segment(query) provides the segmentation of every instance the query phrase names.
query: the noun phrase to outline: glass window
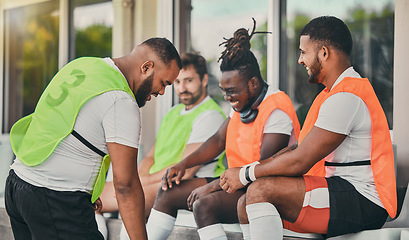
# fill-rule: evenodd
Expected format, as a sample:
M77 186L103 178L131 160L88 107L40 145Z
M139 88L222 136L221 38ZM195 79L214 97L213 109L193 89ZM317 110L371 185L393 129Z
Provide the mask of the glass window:
M191 13L190 30L190 38L188 44L187 51L191 51L198 52L205 57L208 63L209 79L208 92L217 101L221 104L226 113L230 110L230 105L224 102L223 96L218 85L218 80L220 76L219 64L217 61L224 49L218 45L224 41L224 38L230 38L237 29L242 28L249 29L250 33L253 27L252 16L257 22L256 31L267 31L268 7L268 0L259 0L255 1L241 0L209 0L205 1L201 0L192 0L191 3L192 8ZM266 82L267 68L267 38L266 34L257 34L252 37L251 42L252 45L251 49L258 60L261 70L262 76Z
M72 10L70 12L72 21L70 26L70 60L83 56L106 57L111 56L112 48L112 29L114 18L112 1L100 0L75 0L70 1Z
M285 15L286 20L282 22L283 34L281 40L285 45L284 54L288 57L285 61L281 63L280 72L281 77L280 88L286 91L293 101L301 124L303 122L307 111L315 96L324 87L308 83L308 76L304 67L297 63L299 55L299 35L302 28L313 18L323 15L332 15L341 18L347 25L352 33L353 41L353 47L351 57L351 63L354 68L361 76L369 79L372 84L377 95L386 114L390 129L392 128L393 92L393 78L394 24L394 0L364 1L366 0L345 0L341 2L336 0L308 0L304 1L290 0L286 0L286 5L282 11Z
M59 1L48 1L41 3L10 9L5 11L5 42L6 46L5 67L6 78L5 101L5 119L3 128L3 132L9 132L12 125L19 119L24 116L32 113L38 100L47 84L58 70L59 18Z

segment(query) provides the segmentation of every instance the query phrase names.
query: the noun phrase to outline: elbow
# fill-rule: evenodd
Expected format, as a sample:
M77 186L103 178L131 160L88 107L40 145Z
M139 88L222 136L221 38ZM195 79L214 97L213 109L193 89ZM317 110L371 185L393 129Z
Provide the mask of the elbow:
M121 196L125 197L131 195L134 191L136 187L136 184L132 181L126 181L124 182L115 182L114 187L115 185L115 191L117 196Z

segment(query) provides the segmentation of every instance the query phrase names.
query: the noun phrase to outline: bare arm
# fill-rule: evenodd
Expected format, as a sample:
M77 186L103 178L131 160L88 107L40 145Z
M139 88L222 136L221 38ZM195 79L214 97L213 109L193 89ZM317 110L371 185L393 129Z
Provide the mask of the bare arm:
M174 166L168 169L166 173L162 179L162 189L165 190L172 187L172 180L175 180L176 184L179 184L181 179L185 174L186 169L192 167L201 165L211 161L217 157L221 153L222 153L225 147L227 128L230 118L227 118L216 133L191 154L185 158L180 162Z
M109 153L111 157L113 172L113 180L120 213L126 229L131 240L132 239L147 239L144 214L144 195L137 171L137 157L138 149L115 143L107 143Z
M153 184L160 182L163 176L166 172L166 170L175 165L172 165L159 171L149 175L149 171L152 166L154 162L154 153L155 145L154 145L138 166L138 172L143 186ZM187 145L183 154L182 159L183 159L200 147L203 143L196 143L192 144ZM184 175L183 179L193 178L197 171L200 169L201 165L195 167L193 167L187 170L185 175Z
M285 134L273 133L264 133L262 143L260 149L260 159L256 159L261 162L268 161L269 158L287 146L289 141L290 136ZM239 178L239 174L240 168L228 168L222 175L220 181L220 187L228 193L232 193L241 188L245 186L240 182Z
M314 126L305 138L300 146L293 150L285 153L274 158L271 158L264 161L259 165L255 167L255 176L258 178L264 176L300 176L306 173L316 163L328 155L338 147L342 143L346 136L346 135L336 133L319 128Z

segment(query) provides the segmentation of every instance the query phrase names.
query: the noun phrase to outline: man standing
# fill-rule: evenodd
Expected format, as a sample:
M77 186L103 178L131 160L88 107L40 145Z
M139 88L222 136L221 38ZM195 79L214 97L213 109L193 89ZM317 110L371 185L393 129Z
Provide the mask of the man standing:
M146 217L148 217L155 200L157 192L161 184L162 177L165 173L167 168L177 163L194 151L216 132L223 123L225 119L224 113L220 107L207 93L208 78L206 63L205 59L201 56L196 54L189 53L181 56L182 64L182 68L178 76L173 85L176 93L179 97L180 103L167 113L161 123L156 142L154 146L141 162L138 169L145 196L145 207ZM188 170L183 178L204 177L218 177L225 169L222 162L222 157L218 157L211 162L204 165L197 166Z
M298 147L292 147L264 161L249 170L249 174L257 179L248 186L246 198L238 207L241 217L241 223L245 224L248 218L250 225L251 239L283 239L283 228L299 232L311 232L324 234L329 237L370 229L377 229L382 227L388 215L395 217L397 206L393 151L388 126L384 112L368 79L362 78L351 66L349 58L352 47L352 37L347 27L342 20L328 15L311 20L302 30L300 40L300 56L298 62L306 67L311 83L322 83L326 87L316 98L310 109L300 135ZM240 168L227 170L221 178L221 187L228 192L233 192L237 189L243 187L238 178Z
M145 221L143 217L144 205L143 193L137 171L137 157L140 133L140 108L154 96L163 95L166 86L172 84L176 78L181 67L180 57L175 48L166 38L151 38L135 47L130 54L116 59L80 58L69 63L56 74L43 93L37 105L34 113L19 120L13 127L10 134L12 147L16 157L7 180L5 198L6 208L9 215L15 239L103 239L96 226L93 204L97 200L104 186L106 170L112 160L115 190L120 212L131 239L146 239Z

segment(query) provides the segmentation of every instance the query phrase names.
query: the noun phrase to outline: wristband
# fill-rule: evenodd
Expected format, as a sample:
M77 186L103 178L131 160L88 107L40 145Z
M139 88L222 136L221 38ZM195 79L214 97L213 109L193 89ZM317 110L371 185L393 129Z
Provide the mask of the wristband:
M243 166L240 170L239 175L239 179L241 183L245 186L250 182L246 180L245 172L246 166Z
M255 172L255 166L261 163L257 161L249 167L249 177L251 182L255 181L256 179L255 174L254 170Z

